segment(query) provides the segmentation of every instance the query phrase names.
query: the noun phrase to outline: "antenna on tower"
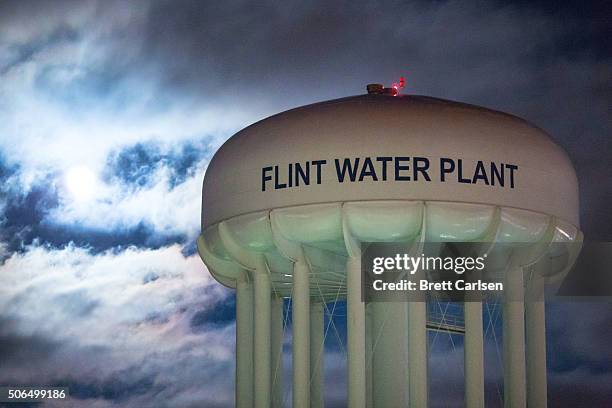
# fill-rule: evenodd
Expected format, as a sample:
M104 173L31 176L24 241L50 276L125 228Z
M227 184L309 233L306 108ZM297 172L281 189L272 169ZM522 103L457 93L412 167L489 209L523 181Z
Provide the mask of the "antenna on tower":
M399 79L399 82L393 82L390 87L385 87L384 85L375 83L369 84L366 87L368 94L382 94L394 96L398 96L400 92L405 86L405 79L402 75Z

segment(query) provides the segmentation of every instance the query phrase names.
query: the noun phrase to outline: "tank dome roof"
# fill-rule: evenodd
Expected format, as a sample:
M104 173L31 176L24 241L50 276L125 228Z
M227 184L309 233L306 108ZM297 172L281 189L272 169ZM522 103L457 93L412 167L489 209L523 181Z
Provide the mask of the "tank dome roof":
M203 187L202 230L223 220L258 211L309 204L337 202L383 200L413 200L476 203L518 208L548 214L578 226L578 186L574 169L565 152L542 130L515 116L471 105L423 96L361 95L304 106L269 117L242 130L229 139L215 154L206 172Z

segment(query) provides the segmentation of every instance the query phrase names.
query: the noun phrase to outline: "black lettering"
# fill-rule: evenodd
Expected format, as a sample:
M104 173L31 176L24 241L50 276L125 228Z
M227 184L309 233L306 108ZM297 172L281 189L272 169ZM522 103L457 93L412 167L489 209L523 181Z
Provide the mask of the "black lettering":
M495 186L497 181L501 187L504 187L504 170L505 166L502 162L501 165L499 169L497 167L495 163L491 161L491 185Z
M387 166L389 162L393 160L393 157L384 156L382 157L378 157L375 159L383 164L381 164L382 170L382 180L385 181L387 180Z
M453 172L454 172L455 166L454 160L453 160L449 158L440 158L440 180L441 182L445 182L445 174L449 174ZM445 166L449 164L449 167Z
M343 182L346 176L347 170L348 172L351 183L355 181L357 173L357 167L358 169L360 158L355 158L354 166L352 168L351 160L348 158L344 158L342 169L340 169L340 159L335 159L335 163L337 174L338 180L341 184Z
M305 172L303 166L299 163L295 163L295 186L299 186L300 184L300 179L304 182L305 186L310 184L310 162L306 162Z
M486 185L489 185L489 181L485 170L483 162L479 160L477 163L476 169L471 183L475 184L480 180L484 181Z
M510 188L514 188L514 170L518 170L518 166L516 165L506 164L505 166L506 168L510 169Z
M469 179L463 178L462 171L462 159L458 159L458 182L461 183L466 183L471 184L473 180Z
M400 162L405 162L410 160L410 158L408 157L395 157L395 180L398 181L410 181L410 176L402 176L400 175L400 171L405 171L409 170L409 165L401 165Z
M429 159L424 157L413 157L413 168L414 172L413 177L416 182L418 179L418 173L421 173L426 181L431 181L428 171L430 164Z
M275 189L283 189L287 187L286 183L279 183L279 166L275 166L274 169L275 174L274 179L275 185Z
M260 191L265 191L266 185L266 181L268 181L272 180L272 176L271 175L267 175L267 172L271 171L274 168L270 166L262 168L262 190Z
M359 182L363 181L365 177L371 177L374 181L378 181L378 178L375 171L372 161L370 157L366 157L364 160L363 166L359 177Z
M322 175L321 174L321 167L327 163L326 160L317 160L312 162L316 167L316 175L317 173L316 179L317 181L316 182L317 184L321 184Z

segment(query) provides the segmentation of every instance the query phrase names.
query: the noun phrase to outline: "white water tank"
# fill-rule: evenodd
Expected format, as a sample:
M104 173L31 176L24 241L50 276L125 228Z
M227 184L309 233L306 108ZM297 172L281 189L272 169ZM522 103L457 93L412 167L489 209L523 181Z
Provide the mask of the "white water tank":
M281 405L278 371L282 332L282 298L293 297L293 407L322 407L322 312L325 302L347 298L348 312L348 407L427 406L426 308L418 302L386 309L373 306L366 320L366 307L360 299L360 242L425 242L474 241L528 245L526 264L544 256L550 243L580 241L577 175L566 153L542 130L517 117L481 107L423 96L371 94L324 102L293 109L259 121L234 135L216 152L205 174L202 199L202 233L198 241L199 252L215 279L227 286L237 288L237 367L236 406L267 408ZM505 399L507 407L546 406L546 374L543 306L527 307L510 303L504 306ZM484 403L482 348L482 305L465 303L466 405L477 407ZM385 328L383 350L373 351L367 340L385 315L395 315L396 326ZM516 287L527 286L527 270L517 265L506 273ZM542 276L529 275L529 281L542 284L567 270L569 262ZM527 354L529 363L517 357ZM526 387L526 369L530 379Z

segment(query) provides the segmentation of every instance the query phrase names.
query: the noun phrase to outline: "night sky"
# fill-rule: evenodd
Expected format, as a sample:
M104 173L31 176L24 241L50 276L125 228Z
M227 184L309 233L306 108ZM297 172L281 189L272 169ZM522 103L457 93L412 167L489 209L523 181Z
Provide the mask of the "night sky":
M579 175L582 229L589 240L612 240L612 104L611 6L605 2L389 1L238 2L234 1L0 1L0 385L69 385L75 407L229 407L233 406L234 296L211 278L194 249L200 225L201 184L208 162L221 144L240 128L277 112L307 103L363 93L368 82L390 83L405 75L406 91L481 105L518 115L545 129L570 154ZM550 407L612 406L612 302L551 303L547 310ZM432 407L462 406L462 351L444 334L430 350ZM329 406L343 406L343 349L331 340L326 363ZM498 404L499 369L486 371L491 406ZM495 350L486 350L495 361Z

